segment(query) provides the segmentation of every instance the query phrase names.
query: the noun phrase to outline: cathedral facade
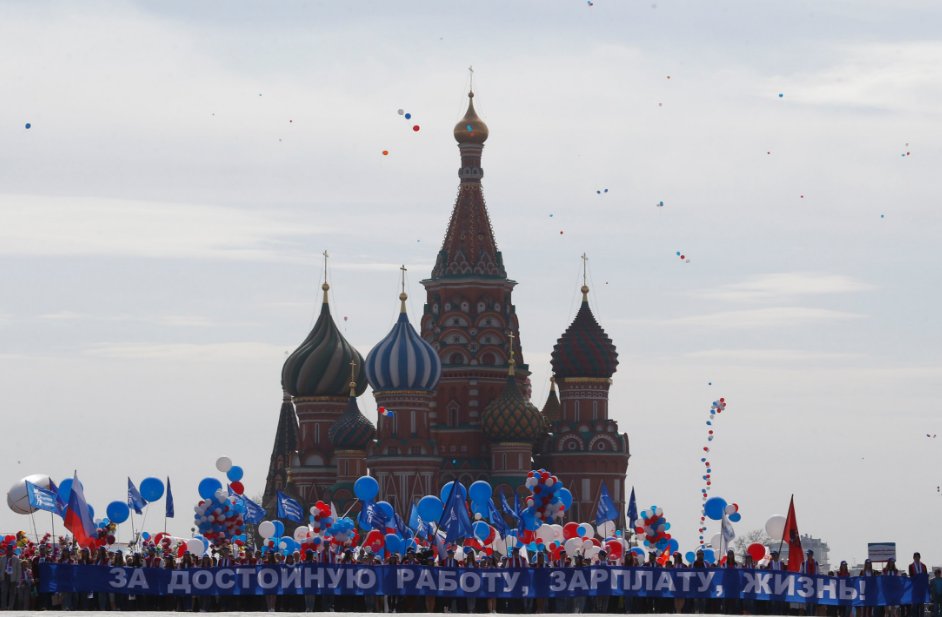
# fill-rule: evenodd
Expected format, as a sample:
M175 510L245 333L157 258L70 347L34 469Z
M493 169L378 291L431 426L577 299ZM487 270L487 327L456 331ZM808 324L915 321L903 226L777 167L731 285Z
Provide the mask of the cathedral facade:
M630 454L628 438L608 415L608 393L618 362L615 347L591 312L586 285L578 314L553 348L551 393L541 410L529 402L529 373L519 335L520 323L511 297L516 282L508 278L487 211L482 190L482 152L490 131L474 110L472 91L466 113L453 129L461 159L458 194L431 276L421 282L427 294L418 332L409 321L403 292L398 320L389 334L364 357L344 338L331 317L326 276L320 315L308 336L286 360L282 370L283 399L263 504L273 514L275 491L287 492L308 506L318 500L335 503L340 513L354 504L352 484L361 475L371 474L380 484L380 496L406 517L414 503L427 494L438 494L442 484L455 479L467 485L476 480L487 479L498 493L527 495L524 483L528 470L544 466L562 479L574 496L567 520L591 521L603 482L624 519L626 471ZM364 416L357 402L369 382L379 411L377 427Z

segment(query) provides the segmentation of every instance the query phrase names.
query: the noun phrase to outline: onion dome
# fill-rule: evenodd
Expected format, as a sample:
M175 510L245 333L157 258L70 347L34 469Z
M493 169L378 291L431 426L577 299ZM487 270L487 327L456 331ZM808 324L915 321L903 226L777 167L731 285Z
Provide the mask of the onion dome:
M553 423L562 419L562 408L556 392L555 383L555 377L550 378L551 385L549 394L541 412L548 423Z
M369 352L365 365L365 373L371 387L377 392L404 390L431 391L435 389L441 375L441 362L435 349L418 334L408 320L405 302L407 295L404 291L400 296L401 306L398 320L388 335Z
M365 450L376 434L376 430L373 424L363 415L358 406L356 397L357 383L351 376L349 397L347 406L344 411L331 426L328 432L328 438L336 450ZM356 374L357 367L352 367L352 373Z
M487 139L489 135L489 131L487 125L476 114L473 104L474 93L471 90L468 94L469 101L468 108L464 117L455 125L454 132L454 137L459 144L483 144Z
M540 411L528 400L524 397L514 376L515 370L515 362L511 351L510 364L505 387L502 393L488 404L483 413L481 422L484 432L492 442L518 442L535 443L543 439L546 433L546 422Z
M329 286L326 282L322 285L323 301L320 314L311 332L296 350L285 361L282 372L282 385L285 391L295 397L344 397L347 391L348 373L352 361L356 365L358 372L354 381L362 385L357 389L357 395L362 394L366 385L362 370L363 360L361 355L342 335L331 317L327 294Z
M583 296L582 304L573 322L558 340L551 355L551 365L556 378L582 377L599 378L610 378L615 373L618 362L616 349L611 340L596 320L588 304L588 287L584 284L581 289Z

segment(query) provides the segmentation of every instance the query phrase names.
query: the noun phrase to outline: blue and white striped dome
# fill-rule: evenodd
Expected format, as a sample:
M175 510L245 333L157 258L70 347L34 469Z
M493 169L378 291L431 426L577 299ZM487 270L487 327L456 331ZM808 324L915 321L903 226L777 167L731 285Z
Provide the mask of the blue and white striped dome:
M409 322L403 301L399 318L390 333L369 352L365 362L365 374L370 385L376 392L401 390L433 391L436 387L441 375L441 362L435 349L418 334Z

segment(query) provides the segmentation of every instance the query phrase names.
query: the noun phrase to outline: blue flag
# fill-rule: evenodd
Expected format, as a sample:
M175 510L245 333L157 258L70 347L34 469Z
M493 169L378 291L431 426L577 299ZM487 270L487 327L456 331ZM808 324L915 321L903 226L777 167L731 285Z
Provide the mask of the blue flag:
M418 516L416 504L413 504L410 512L410 516L408 525L411 529L416 530L418 529L420 517Z
M500 512L498 511L493 499L491 497L488 504L488 520L500 535L501 539L506 536L507 528L506 522Z
M59 494L59 490L56 484L50 478L48 490L52 492L55 496L56 500L57 511L56 512L60 517L64 518L67 507L67 503L63 500Z
M472 533L472 528L470 518L464 501L461 497L461 493L457 490L458 483L457 480L453 483L451 491L443 511L442 517L439 524L439 528L445 532L445 541L450 542L470 537Z
M413 533L411 529L407 526L402 518L398 513L394 513L394 517L395 527L399 535L404 539L408 539L413 537Z
M375 502L369 502L364 504L363 509L361 510L359 522L364 529L372 529L385 530L390 522L382 509L378 507Z
M174 508L174 504L169 477L167 477L166 486L165 518L174 518L175 513Z
M28 495L29 503L32 508L54 513L59 513L56 496L52 491L38 486L27 480L26 485Z
M627 529L633 529L635 521L638 519L638 513L634 487L633 486L630 496L629 502L627 508Z
M245 496L239 496L246 509L244 516L244 521L250 524L257 524L263 521L267 517L265 510L261 506Z
M299 502L279 491L276 492L277 509L277 516L297 523L303 523L303 508Z
M137 488L128 476L128 488L127 505L134 510L135 513L142 514L143 510L142 510L148 503L141 495Z
M510 517L515 521L519 521L519 516L516 510L512 509L511 508L508 502L505 494L502 491L500 495L501 502L501 506L505 514Z
M618 514L617 508L608 493L606 485L603 480L601 487L599 499L595 519L596 526L608 521L613 521L617 518Z
M429 531L429 526L422 518L417 516L417 524L415 534L417 538L423 539L427 539Z

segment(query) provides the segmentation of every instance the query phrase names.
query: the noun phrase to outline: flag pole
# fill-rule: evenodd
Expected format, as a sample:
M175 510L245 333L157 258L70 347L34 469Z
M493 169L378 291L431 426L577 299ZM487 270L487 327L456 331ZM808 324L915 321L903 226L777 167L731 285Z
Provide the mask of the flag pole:
M54 513L50 512L51 524L51 538L53 545L55 544L56 540L55 532L54 517Z
M36 537L36 543L39 544L39 538L37 529L34 516L34 510L31 510L30 515L34 532L34 536Z
M782 538L780 538L780 543L778 551L781 557L781 552L782 546L784 542L784 535L785 531L783 528ZM793 506L793 502L794 494L792 494L790 498L790 511Z
M351 505L342 516L342 517L346 517L349 512L354 508L356 504L360 501L359 498L355 498L353 503Z

